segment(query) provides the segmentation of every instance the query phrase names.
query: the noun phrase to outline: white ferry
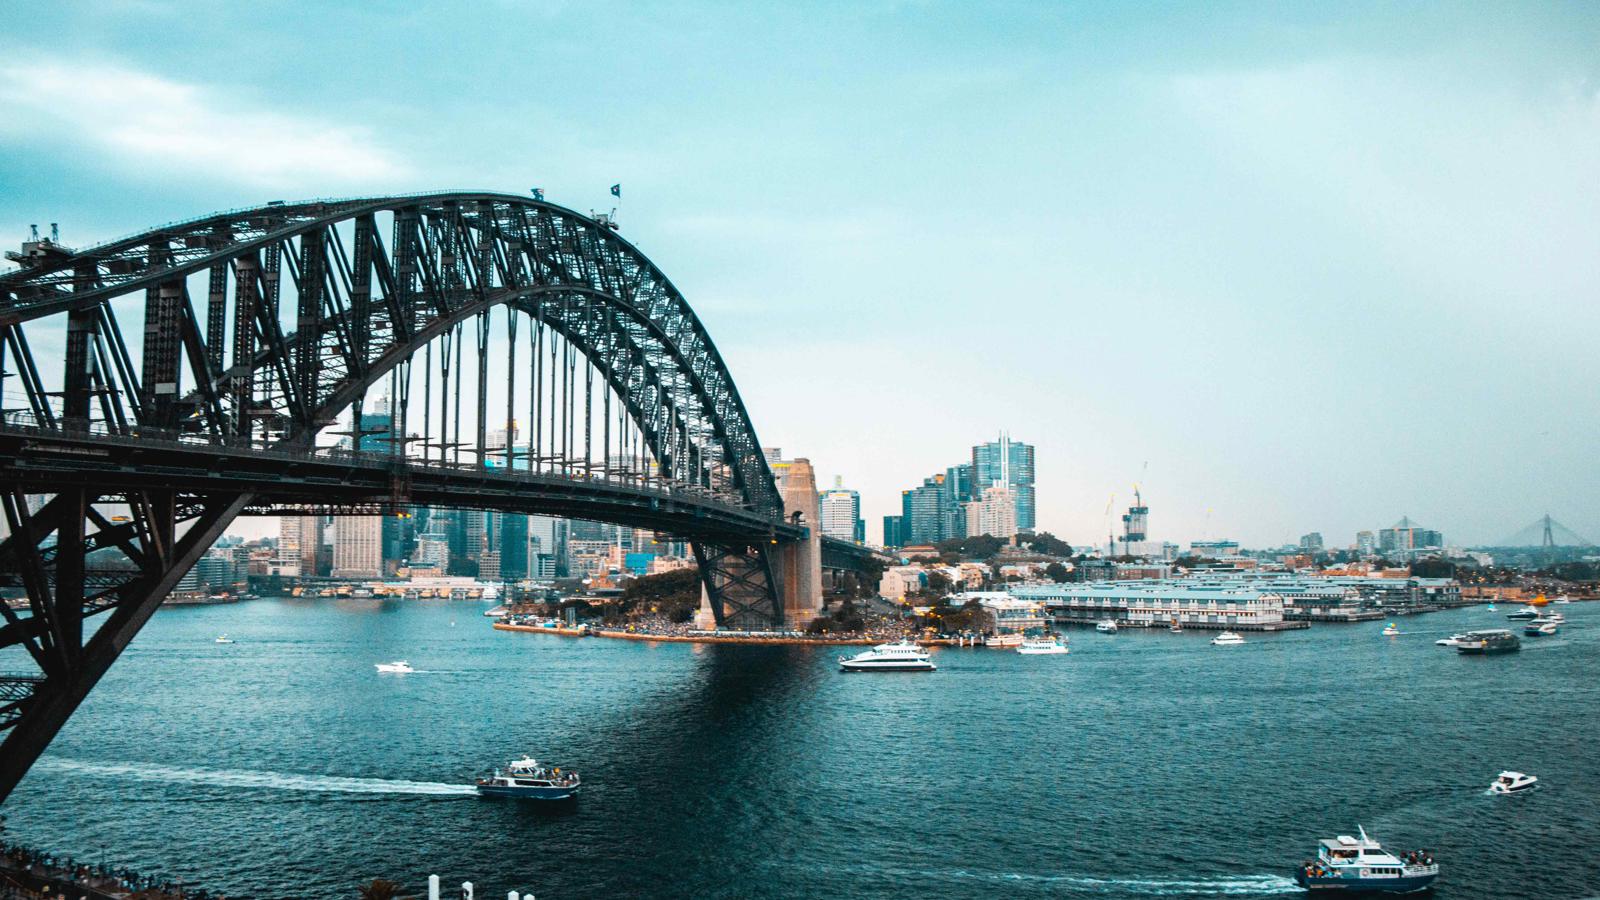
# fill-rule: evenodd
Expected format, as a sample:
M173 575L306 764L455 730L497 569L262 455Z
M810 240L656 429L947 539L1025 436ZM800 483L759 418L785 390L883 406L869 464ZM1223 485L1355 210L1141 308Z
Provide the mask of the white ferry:
M985 640L985 647L1000 649L1012 649L1020 646L1024 643L1025 637L1021 632L1012 632L990 635Z
M840 663L842 671L935 671L936 667L925 649L910 641L902 640L896 643L879 645L869 650L852 657L840 657Z
M581 784L578 773L545 766L530 757L510 762L505 772L496 769L489 777L477 780L476 791L482 796L506 797L550 801L566 800L576 795Z
M1017 649L1017 653L1027 655L1052 655L1065 654L1069 652L1068 648L1060 637L1049 637L1031 638L1024 640Z
M1355 893L1408 893L1426 888L1438 878L1439 868L1427 850L1411 851L1398 856L1385 850L1358 826L1359 838L1344 835L1320 841L1316 860L1304 862L1295 873L1295 880L1309 891L1331 890Z
M1211 640L1211 644L1217 646L1230 646L1241 645L1246 643L1245 639L1241 636L1230 631L1226 631Z

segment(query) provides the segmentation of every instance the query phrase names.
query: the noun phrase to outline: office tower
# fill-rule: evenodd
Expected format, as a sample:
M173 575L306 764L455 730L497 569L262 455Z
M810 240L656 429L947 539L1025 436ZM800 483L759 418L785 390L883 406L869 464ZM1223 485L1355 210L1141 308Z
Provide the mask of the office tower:
M842 477L836 477L833 488L819 493L819 511L823 536L860 543L865 540L864 522L860 516L860 499L858 491L842 487Z
M1016 524L1019 531L1033 531L1036 525L1035 464L1035 448L1031 445L1010 440L1009 435L1002 435L997 441L976 445L972 448L972 486L969 499L981 499L981 490L996 484L1007 486L1014 495L1017 507Z
M902 524L903 520L901 516L883 516L883 546L889 548L897 548L903 545L902 530Z

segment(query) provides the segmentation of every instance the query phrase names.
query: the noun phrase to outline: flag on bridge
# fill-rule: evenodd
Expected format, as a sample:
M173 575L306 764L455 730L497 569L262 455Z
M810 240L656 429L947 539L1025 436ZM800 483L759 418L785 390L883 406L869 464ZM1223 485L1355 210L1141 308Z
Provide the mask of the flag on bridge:
M610 192L613 196L620 198L621 194L621 188L620 183L611 185Z
M532 197L537 201L544 201L545 199L544 189L535 187L531 189Z

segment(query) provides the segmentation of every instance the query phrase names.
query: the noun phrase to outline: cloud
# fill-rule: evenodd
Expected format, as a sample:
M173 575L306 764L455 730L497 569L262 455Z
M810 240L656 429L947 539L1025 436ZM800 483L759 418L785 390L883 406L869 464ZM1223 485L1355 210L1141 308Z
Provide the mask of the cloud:
M409 177L412 168L361 128L263 109L216 89L173 80L146 72L107 64L28 60L0 64L0 106L8 111L0 120L0 142L64 145L104 156L117 164L145 172L210 178L266 188L344 184L374 184Z

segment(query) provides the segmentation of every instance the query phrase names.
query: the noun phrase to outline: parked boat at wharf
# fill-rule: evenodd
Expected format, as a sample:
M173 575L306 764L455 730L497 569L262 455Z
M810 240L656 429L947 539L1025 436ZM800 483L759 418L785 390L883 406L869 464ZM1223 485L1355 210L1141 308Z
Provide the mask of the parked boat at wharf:
M1069 652L1063 638L1053 636L1030 638L1026 640L1017 648L1017 653L1025 655L1052 655L1065 654Z

